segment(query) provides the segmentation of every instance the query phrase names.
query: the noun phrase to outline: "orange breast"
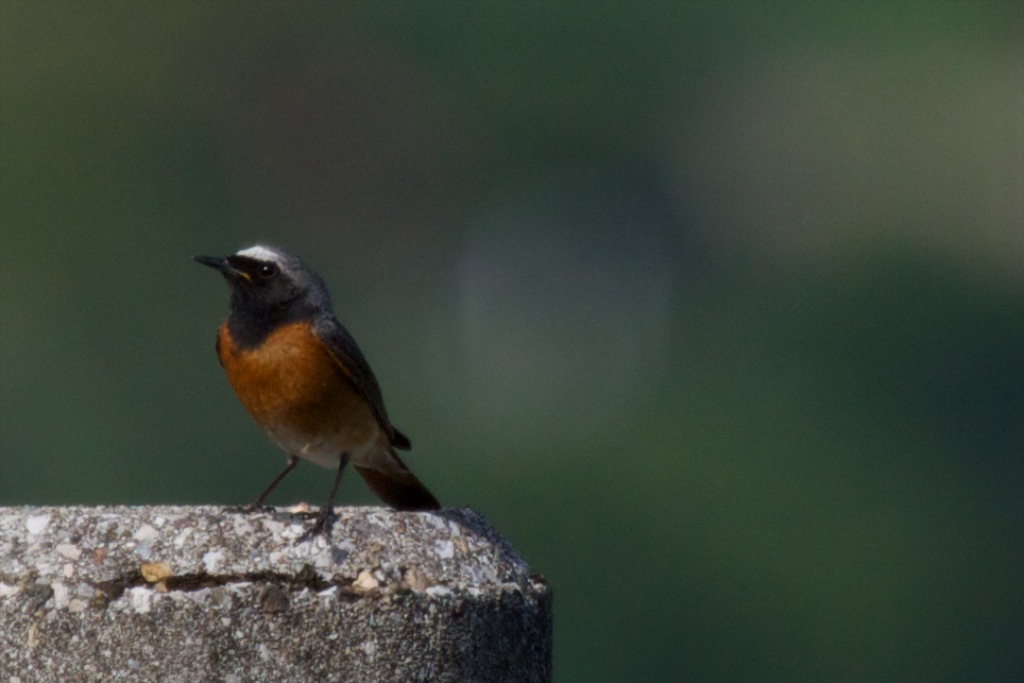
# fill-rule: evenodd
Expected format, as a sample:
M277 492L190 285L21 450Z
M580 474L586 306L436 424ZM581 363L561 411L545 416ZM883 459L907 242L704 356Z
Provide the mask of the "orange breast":
M289 324L274 331L255 349L237 349L225 322L219 333L219 356L229 381L239 399L255 420L269 432L288 451L302 448L304 443L330 443L341 450L357 447L376 439L379 431L371 408L346 380L340 366L306 323Z

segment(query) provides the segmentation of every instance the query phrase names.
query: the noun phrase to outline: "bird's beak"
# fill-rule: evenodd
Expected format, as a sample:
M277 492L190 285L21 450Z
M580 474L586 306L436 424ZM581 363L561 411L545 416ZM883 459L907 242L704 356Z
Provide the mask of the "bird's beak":
M249 281L250 277L247 273L232 266L227 257L217 257L198 255L193 257L195 261L202 264L215 269L227 277L243 278Z

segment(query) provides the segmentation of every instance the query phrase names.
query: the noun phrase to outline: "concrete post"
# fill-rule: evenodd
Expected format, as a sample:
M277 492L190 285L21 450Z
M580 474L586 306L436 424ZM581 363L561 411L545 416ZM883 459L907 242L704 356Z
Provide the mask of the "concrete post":
M295 542L309 522L284 510L248 515L227 512L215 507L0 507L0 683L103 681L173 682L430 682L551 681L552 617L550 588L479 515L468 509L429 513L401 513L378 508L340 508L331 539Z

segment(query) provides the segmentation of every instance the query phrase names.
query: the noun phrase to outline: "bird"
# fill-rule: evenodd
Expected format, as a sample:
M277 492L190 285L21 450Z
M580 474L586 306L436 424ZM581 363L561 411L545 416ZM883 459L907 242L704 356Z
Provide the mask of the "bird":
M395 451L411 449L411 441L392 424L387 413L378 381L351 334L336 318L328 289L319 275L296 256L277 247L257 244L227 256L194 256L195 261L221 272L230 290L230 313L217 332L215 351L234 393L249 413L287 455L287 465L245 511L263 510L266 498L302 459L335 471L334 482L326 502L315 516L315 522L301 538L322 534L330 536L335 496L349 462L382 501L398 510L440 510L438 499L417 479Z

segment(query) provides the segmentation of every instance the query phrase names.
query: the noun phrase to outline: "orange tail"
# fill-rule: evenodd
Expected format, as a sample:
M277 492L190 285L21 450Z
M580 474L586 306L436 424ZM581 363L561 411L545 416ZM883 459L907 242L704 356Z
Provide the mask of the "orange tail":
M439 501L413 474L392 450L379 449L376 460L380 463L379 467L354 466L372 491L386 503L397 510L434 510L442 508Z

